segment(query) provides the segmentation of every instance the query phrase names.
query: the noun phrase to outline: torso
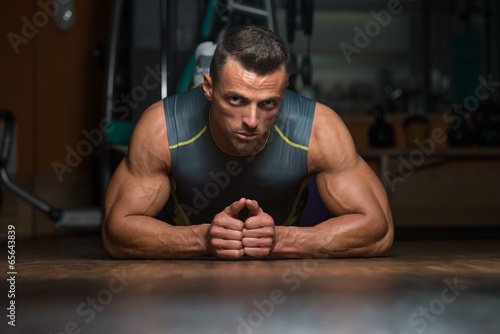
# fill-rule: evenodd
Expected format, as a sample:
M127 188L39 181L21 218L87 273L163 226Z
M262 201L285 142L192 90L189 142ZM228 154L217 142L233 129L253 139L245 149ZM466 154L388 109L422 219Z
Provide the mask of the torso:
M164 106L171 160L170 170L171 176L171 194L167 208L170 223L181 225L206 223L210 222L214 215L222 211L226 206L243 197L257 200L262 208L273 217L277 225L296 223L304 204L301 196L309 181L308 162L308 149L315 107L315 102L304 98L292 92L287 91L265 147L259 153L246 156L236 156L223 152L213 140L208 119L211 105L205 98L201 89L195 89L186 93L170 97L164 100Z

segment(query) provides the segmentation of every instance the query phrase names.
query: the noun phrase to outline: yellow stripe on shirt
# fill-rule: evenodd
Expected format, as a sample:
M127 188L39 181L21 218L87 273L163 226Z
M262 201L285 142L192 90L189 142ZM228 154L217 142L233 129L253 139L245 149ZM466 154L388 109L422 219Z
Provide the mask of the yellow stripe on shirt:
M173 149L177 148L181 146L187 145L193 142L199 138L207 129L207 126L205 126L196 136L189 140L182 142L179 143L174 145L169 146L169 149Z
M295 147L303 150L308 151L308 147L298 144L292 142L286 137L285 136L277 126L275 123L274 127L275 129L284 141L293 147Z

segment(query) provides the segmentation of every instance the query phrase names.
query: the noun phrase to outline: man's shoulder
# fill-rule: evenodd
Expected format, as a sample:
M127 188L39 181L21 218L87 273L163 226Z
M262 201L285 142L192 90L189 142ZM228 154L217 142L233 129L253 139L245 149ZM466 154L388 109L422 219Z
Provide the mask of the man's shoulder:
M317 102L315 101L310 99L298 93L288 89L285 90L284 100L285 102L289 101L291 102L295 102L300 101L300 103L314 104Z
M142 165L146 160L148 163L143 165L153 170L158 169L168 169L170 165L170 155L168 149L168 138L167 131L164 120L163 105L163 100L160 100L149 107L141 116L135 127L129 144L129 148L127 156L127 161L133 164Z
M331 108L321 103L317 103L312 129L310 147L309 153L310 157L310 170L316 171L328 169L342 166L342 162L349 161L356 156L356 151L351 134L341 117Z
M184 92L173 94L175 95L168 96L163 99L164 104L166 108L181 107L185 104L193 105L193 103L198 104L203 104L207 102L203 89L200 87L198 87Z
M298 121L300 126L305 126L306 124L301 123L305 120L309 120L312 121L316 107L316 101L311 100L297 93L290 90L286 90L284 97L281 103L280 110L278 114L276 122L283 125L294 125L294 123Z
M330 107L317 101L316 105L315 110L314 124L316 128L321 129L329 129L334 130L339 128L343 129L347 127L344 121L341 116L334 110Z
M134 129L133 135L148 138L146 137L151 137L157 134L161 135L166 130L164 124L164 116L163 107L164 101L160 100L151 105L141 116Z
M202 115L206 115L210 107L210 103L205 96L202 88L196 88L188 91L170 96L163 100L164 114L168 125L169 124L177 124L181 125L189 123L205 122L205 117Z
M138 125L142 123L146 123L155 122L160 118L162 118L164 113L164 100L159 100L147 108L141 116L139 120Z

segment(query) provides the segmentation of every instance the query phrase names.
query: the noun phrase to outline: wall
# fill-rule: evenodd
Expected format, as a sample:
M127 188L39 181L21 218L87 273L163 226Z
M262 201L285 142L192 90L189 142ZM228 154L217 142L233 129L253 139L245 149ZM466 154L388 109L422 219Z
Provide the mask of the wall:
M102 116L104 71L90 55L93 49L104 43L109 24L112 1L88 0L75 2L75 26L69 31L61 34L50 21L40 25L35 33L24 27L35 18L48 15L42 6L51 0L0 1L1 62L0 107L12 110L17 120L17 172L14 179L22 186L49 202L60 207L84 206L92 204L92 154L88 155L69 172L62 175L62 182L53 169L53 162L68 166L68 150L77 151L80 143L86 139L82 131L97 128ZM415 174L391 194L398 225L444 224L489 223L499 224L499 212L495 207L498 202L498 164L492 164L489 160L448 164L437 169ZM3 230L7 224L16 223L22 235L43 235L56 233L51 221L9 192L4 191L4 202L0 210L0 226ZM346 118L358 149L368 148L367 132L371 122L371 117L360 120ZM340 41L352 41L354 32L352 27L373 19L368 15L358 21L349 21L348 29L328 35L328 43L321 41L314 44L336 47ZM394 17L393 23L373 42L375 46L386 41L386 37L396 32L407 31L401 28L402 18ZM395 119L398 147L405 147L401 119ZM26 43L19 44L17 53L7 37L11 32L23 38ZM374 56L366 50L349 66L366 75L366 68L359 69L361 56ZM403 43L402 50L389 50L392 59L407 55L407 45ZM321 79L322 66L329 64L315 63L314 75ZM336 65L339 71L346 68L344 56L337 51L336 56L343 61ZM319 15L317 20L318 24L331 24L331 18ZM335 72L336 76L351 80L357 79L341 72ZM473 221L475 211L483 215L479 221ZM332 54L324 51L323 59L331 58ZM302 55L305 49L296 48ZM464 215L460 208L467 211L469 215ZM373 167L377 168L376 162L370 161ZM434 125L446 127L443 122ZM373 78L375 73L369 72L369 77Z
M493 158L464 158L452 159L442 162L427 151L419 156L424 156L424 161L412 165L407 155L402 155L391 160L389 168L392 174L402 169L407 175L392 182L392 186L388 193L396 227L483 227L500 226L500 191L500 156ZM343 117L353 137L357 149L361 151L369 149L368 131L373 121L372 117L367 116ZM405 133L402 124L406 115L389 115L386 121L393 126L395 134L395 147L399 149L407 149ZM445 122L442 115L428 115L431 122L431 130L440 129L447 132L451 124ZM430 138L436 150L449 148L449 144L440 140L435 141ZM365 159L377 172L379 166L377 159ZM418 167L427 165L432 167L423 169ZM411 169L402 166L410 166L415 168Z
M2 94L1 107L11 110L16 117L19 129L18 136L19 150L18 173L53 173L53 161L64 163L69 147L76 149L77 145L83 138L82 130L95 126L102 112L102 92L97 85L101 85L104 71L97 66L97 61L92 56L92 50L104 42L104 33L109 24L110 5L100 1L75 1L75 25L67 32L60 32L53 24L43 3L52 3L48 0L32 1L1 2L1 26L2 36L18 36L21 43L13 43L7 38L2 38L2 74L4 78L0 84ZM75 171L88 170L88 161L77 167Z
M52 19L54 7L51 0L2 1L0 5L0 21L2 61L0 65L2 76L0 83L0 108L7 109L14 114L17 124L17 171L15 178L28 190L43 198L48 195L57 188L68 189L63 198L68 196L73 204L89 201L86 190L82 192L64 184L73 182L81 177L88 179L92 169L92 152L83 150L81 142L86 139L82 131L98 127L99 121L102 117L104 70L92 55L92 51L104 43L110 20L112 2L95 0L74 1L74 25L68 32L61 32L54 25ZM52 227L49 222L41 218L36 222L38 214L28 212L31 208L20 203L19 209L24 211L23 217L20 221L22 230L29 234L38 229L51 231ZM82 161L68 163L68 151L84 152ZM7 202L17 207L17 200L7 198ZM39 183L45 184L46 191L40 191ZM65 173L57 172L55 166L64 169ZM2 211L2 218L9 216ZM11 195L4 192L5 197Z

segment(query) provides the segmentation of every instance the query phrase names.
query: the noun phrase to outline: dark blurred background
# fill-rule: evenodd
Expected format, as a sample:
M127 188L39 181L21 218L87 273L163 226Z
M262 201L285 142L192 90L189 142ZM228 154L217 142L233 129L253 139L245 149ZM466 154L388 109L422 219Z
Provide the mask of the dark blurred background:
M145 109L159 99L190 88L195 48L203 41L217 41L221 33L232 26L247 23L264 24L277 31L288 44L295 64L290 88L329 106L339 114L350 129L359 152L380 175L387 188L397 228L413 231L435 229L469 232L480 227L485 235L500 228L500 107L500 76L499 63L500 3L495 0L338 0L291 1L277 0L168 0L79 1L24 0L0 3L1 59L0 108L11 111L15 118L15 136L6 169L14 181L29 192L58 207L86 207L102 205L106 184L116 165L123 156L130 130ZM2 186L0 225L16 224L18 237L63 234L47 216ZM114 131L108 131L105 124L112 124Z

